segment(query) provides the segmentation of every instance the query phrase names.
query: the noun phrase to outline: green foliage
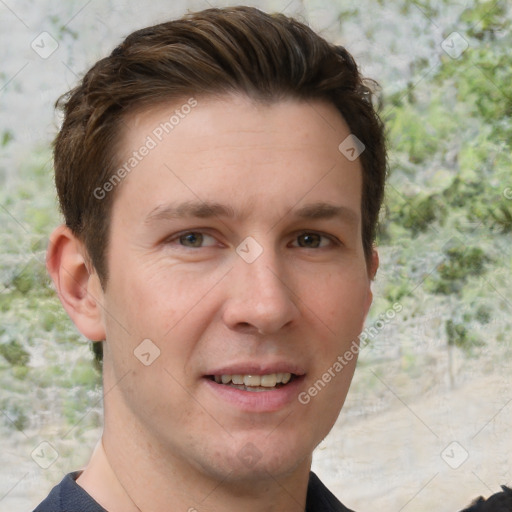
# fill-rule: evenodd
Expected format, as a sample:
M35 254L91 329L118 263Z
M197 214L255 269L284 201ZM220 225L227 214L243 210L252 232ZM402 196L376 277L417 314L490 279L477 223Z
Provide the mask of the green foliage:
M33 150L19 165L19 185L12 190L0 189L0 220L2 227L0 234L0 245L2 252L0 264L0 383L2 398L0 405L4 413L1 422L9 428L23 430L31 426L30 413L36 407L61 417L64 409L72 407L71 402L67 402L69 390L79 386L84 392L80 404L75 403L74 408L98 408L97 397L87 393L97 391L100 385L100 374L91 364L87 343L77 332L55 294L45 269L44 258L49 230L59 222L51 179L50 150L46 148Z
M438 135L433 126L429 123L429 119L425 119L425 114L418 111L413 104L413 102L407 102L403 104L398 103L399 108L394 108L387 120L390 127L389 132L390 139L394 141L394 150L407 154L408 158L411 163L420 164L425 162L430 155L436 150L438 142Z
M22 295L27 295L32 290L40 290L48 286L49 281L44 266L32 259L18 274L16 274L8 284L8 288L10 286Z
M478 276L484 273L485 269L485 264L490 260L481 248L477 247L464 248L455 246L450 248L445 251L446 259L437 267L438 275L437 279L432 279L432 289L434 293L450 294L459 292L469 276Z
M23 405L16 401L8 402L5 400L1 400L0 405L5 417L4 419L7 425L21 431L28 427L29 423L29 418L27 414L27 409L23 407Z
M0 146L3 147L7 146L8 145L10 141L14 139L14 137L13 133L9 130L4 130L4 131L1 138Z
M443 203L438 195L434 194L430 195L418 194L417 196L404 201L400 208L397 217L393 220L400 223L404 227L410 230L413 236L426 231L431 223L436 222L442 223L447 213Z
M449 345L453 345L463 349L468 350L472 347L482 345L482 343L464 324L455 322L450 319L445 324L446 333Z
M404 304L404 310L419 302L426 304L418 317L429 314L429 307L438 303L447 343L471 353L485 343L510 340L510 323L496 321L501 315L509 319L510 291L512 287L510 276L512 240L512 201L505 192L512 183L512 6L503 0L470 3L459 14L459 19L452 26L469 42L469 48L456 60L439 51L440 64L433 74L420 58L409 65L414 73L406 89L384 98L383 116L387 125L390 151L390 173L385 212L379 234L379 246L397 247L392 260L381 259L382 266L399 264L399 270L385 276L380 291L390 304L397 300ZM421 10L437 22L448 2L426 2L421 3ZM405 1L405 11L412 15L420 4ZM460 242L447 246L446 241L455 236ZM485 337L479 332L485 325ZM499 274L496 269L507 269Z
M510 233L512 230L512 205L508 202L503 201L492 209L487 210L488 215L493 219L495 225L499 226L502 230L503 233Z
M30 358L30 354L25 350L17 340L12 340L6 343L0 343L0 354L5 358L7 362L14 366L26 366L29 362Z
M475 319L481 324L488 324L491 320L492 312L491 310L488 306L482 305L476 309L475 315Z
M500 138L504 136L509 145L512 141L512 127L510 121L512 114L512 55L510 51L512 36L512 25L510 21L510 6L504 0L475 2L472 8L465 10L461 16L461 25L467 27L466 35L475 40L471 41L471 49L463 54L460 61L445 63L438 78L445 80L450 77L456 80L458 92L458 100L464 103L472 115L486 121L492 130L493 136Z
M403 298L409 294L410 290L410 285L404 280L400 280L397 284L391 282L384 293L387 300L389 304L393 304L397 302L401 302Z
M472 305L461 319L456 316L458 305L466 299L475 282L492 280L492 268L510 268L510 238L506 238L512 231L512 201L505 196L504 189L511 186L512 154L512 43L512 11L509 3L502 0L494 1L472 2L460 12L456 30L469 42L469 48L456 60L440 52L440 64L435 72L425 80L424 63L417 61L410 66L419 74L411 79L407 88L385 99L384 119L387 124L391 158L390 180L387 194L386 211L381 228L380 243L390 246L398 244L402 247L401 271L385 284L384 293L390 303L421 293L447 304L446 334L449 345L467 348L479 346L481 342L475 332L476 326L491 323L497 312L488 306ZM442 13L447 2L405 2L407 12L412 4L434 19ZM424 253L422 273L417 271L414 254ZM447 246L445 241L455 234L460 242Z
M460 175L457 175L446 189L443 190L442 197L446 204L447 204L453 208L465 208L472 202L478 199L484 191L484 184L482 181L470 180L463 180Z

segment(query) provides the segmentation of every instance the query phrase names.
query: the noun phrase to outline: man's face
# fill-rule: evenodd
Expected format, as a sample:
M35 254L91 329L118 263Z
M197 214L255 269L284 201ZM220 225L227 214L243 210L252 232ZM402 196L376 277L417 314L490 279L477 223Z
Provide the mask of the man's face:
M333 373L332 367L358 337L371 301L370 282L361 239L361 197L362 173L359 160L349 161L337 148L351 132L334 107L320 102L283 101L267 106L257 105L244 97L227 97L223 100L199 98L197 105L159 142L154 130L181 106L175 103L128 117L121 158L123 163L151 137L157 143L118 187L112 215L108 257L109 279L103 296L105 335L105 435L121 436L133 433L158 456L217 478L279 477L308 462L312 451L333 426L347 394L357 358ZM330 369L334 375L306 405L300 398Z

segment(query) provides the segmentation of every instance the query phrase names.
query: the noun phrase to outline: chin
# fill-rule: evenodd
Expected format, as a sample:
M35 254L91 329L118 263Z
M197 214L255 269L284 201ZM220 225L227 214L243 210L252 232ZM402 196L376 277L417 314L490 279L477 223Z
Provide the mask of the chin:
M286 439L276 437L273 443L269 438L269 432L264 435L244 435L233 441L223 454L216 452L209 470L216 473L216 478L227 479L242 484L246 481L253 484L258 480L262 482L270 480L285 478L295 472L303 465L307 466L308 470L311 463L311 454L315 445L302 439L297 435L295 443L288 435Z

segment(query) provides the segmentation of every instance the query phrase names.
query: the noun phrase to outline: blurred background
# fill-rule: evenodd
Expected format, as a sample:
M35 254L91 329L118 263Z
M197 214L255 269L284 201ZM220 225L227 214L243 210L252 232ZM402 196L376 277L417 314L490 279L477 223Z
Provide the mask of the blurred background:
M512 7L510 1L378 0L295 0L245 2L249 5L298 17L334 43L344 45L356 58L364 74L379 81L381 88L377 101L389 135L390 173L379 238L381 266L374 284L375 299L365 331L367 342L361 352L351 390L336 426L315 452L313 469L346 506L361 512L377 509L382 512L461 510L475 497L500 491L500 484L512 485L512 358L512 164ZM102 407L100 374L94 364L90 345L77 331L62 309L43 266L49 232L60 222L52 179L51 142L60 123L52 108L57 97L71 88L87 69L135 29L176 17L190 10L239 4L212 0L176 1L40 0L0 0L0 310L0 510L30 511L66 473L83 467L101 433Z

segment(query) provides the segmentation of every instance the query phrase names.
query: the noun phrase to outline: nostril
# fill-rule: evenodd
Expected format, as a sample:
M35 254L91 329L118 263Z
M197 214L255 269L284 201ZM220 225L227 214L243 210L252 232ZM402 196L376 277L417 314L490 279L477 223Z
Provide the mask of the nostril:
M261 332L256 327L249 322L238 322L236 326L236 329L240 332L247 334L253 334L256 332Z

